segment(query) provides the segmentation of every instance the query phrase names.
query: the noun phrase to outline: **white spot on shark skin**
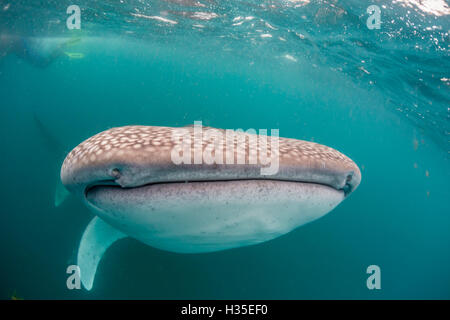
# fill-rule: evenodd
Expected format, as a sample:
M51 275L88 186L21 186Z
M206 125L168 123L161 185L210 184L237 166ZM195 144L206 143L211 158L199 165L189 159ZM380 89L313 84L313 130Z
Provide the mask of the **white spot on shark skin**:
M113 153L112 152L108 152L104 155L105 159L109 160L107 159L110 159L113 155Z

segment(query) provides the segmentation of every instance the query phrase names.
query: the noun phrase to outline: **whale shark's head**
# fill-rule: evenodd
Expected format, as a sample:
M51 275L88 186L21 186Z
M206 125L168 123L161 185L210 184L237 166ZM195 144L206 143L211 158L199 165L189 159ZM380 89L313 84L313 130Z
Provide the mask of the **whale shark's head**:
M139 126L127 126L107 130L84 141L68 154L61 169L61 179L66 188L82 197L92 211L111 224L126 233L154 246L174 251L185 252L211 251L246 244L260 242L287 232L300 225L317 218L329 212L357 188L361 179L360 170L352 160L334 149L315 143L292 139L280 138L269 148L271 159L277 162L277 171L269 175L261 175L261 168L265 167L259 157L252 163L250 156L261 152L261 146L246 133L236 133L248 143L240 152L235 143L234 151L224 150L223 161L212 163L198 162L194 164L174 162L175 139L179 136L180 128ZM195 127L181 128L184 135L190 135L193 149L189 149L189 157L195 158ZM200 143L200 151L207 149L208 142ZM244 164L235 160L243 155ZM227 153L230 157L233 162L226 162ZM274 137L266 137L270 143Z

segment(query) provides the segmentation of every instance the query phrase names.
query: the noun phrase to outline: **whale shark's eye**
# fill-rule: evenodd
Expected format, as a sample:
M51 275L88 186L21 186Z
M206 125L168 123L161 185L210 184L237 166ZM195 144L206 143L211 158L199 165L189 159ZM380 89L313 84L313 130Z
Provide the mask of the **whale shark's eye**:
M120 178L121 173L120 173L119 169L115 168L111 170L111 176L117 179Z

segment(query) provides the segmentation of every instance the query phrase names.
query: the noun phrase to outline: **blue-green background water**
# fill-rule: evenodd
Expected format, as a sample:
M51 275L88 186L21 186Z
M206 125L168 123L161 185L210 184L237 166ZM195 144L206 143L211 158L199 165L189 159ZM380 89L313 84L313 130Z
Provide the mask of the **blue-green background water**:
M449 133L450 77L449 42L450 10L445 1L436 1L440 6L417 6L414 1L387 2L327 1L199 1L203 6L194 1L77 1L82 11L82 29L69 31L65 25L67 1L2 1L0 5L0 32L38 41L31 42L29 50L44 56L58 43L73 39L81 39L65 51L84 54L80 60L61 54L45 68L11 52L0 57L0 166L1 170L0 249L0 298L9 299L13 293L24 299L119 298L170 299L174 298L335 299L450 298L450 200ZM362 170L362 182L358 190L328 215L275 240L254 246L207 254L181 255L158 250L131 239L118 242L107 251L99 267L93 291L67 290L65 267L74 263L80 238L92 215L79 199L71 197L59 207L54 207L54 193L64 155L83 140L110 127L130 124L176 126L192 124L194 120L202 120L204 125L225 128L279 128L281 136L314 141L336 148L353 159ZM366 8L371 4L380 5L383 22L379 30L368 30ZM373 263L381 268L381 290L368 290L366 268ZM194 12L215 13L209 20L200 20ZM147 17L159 16L178 23L169 23Z

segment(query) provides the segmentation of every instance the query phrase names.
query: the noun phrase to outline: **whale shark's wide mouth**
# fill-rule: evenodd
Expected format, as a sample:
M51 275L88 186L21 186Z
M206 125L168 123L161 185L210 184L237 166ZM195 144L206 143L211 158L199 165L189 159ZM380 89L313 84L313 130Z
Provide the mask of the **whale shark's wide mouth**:
M347 178L347 182L342 189L337 189L325 184L317 182L301 181L294 180L272 179L231 179L203 180L196 180L174 181L158 182L154 182L133 187L123 187L121 186L113 180L104 180L98 181L87 186L86 187L84 192L85 196L94 189L105 187L113 187L128 190L149 187L149 186L167 184L180 184L205 183L210 183L229 182L231 183L241 181L248 181L252 180L261 181L287 182L300 183L306 183L327 186L344 193L345 196L352 192L353 186L349 183L351 179L351 174Z
M220 185L224 186L223 191L227 189L231 189L236 185L247 182L250 182L247 186L249 186L251 190L253 185L253 181L256 188L259 183L270 183L271 187L274 188L283 187L288 184L294 185L297 184L314 189L323 188L329 189L341 194L343 199L351 192L352 187L348 182L342 189L337 189L325 184L314 182L297 181L273 179L233 179L231 180L206 180L184 181L173 181L150 183L134 187L122 187L113 180L105 180L97 182L86 187L84 194L86 201L92 205L97 195L101 192L107 190L114 190L114 193L111 193L111 197L119 195L122 197L131 196L144 190L151 191L152 189L170 186L173 190L190 188L194 191L197 186L215 186Z
M298 214L308 220L312 220L330 211L346 198L343 190L338 190L329 186L321 184L306 182L259 179L253 179L236 180L197 181L181 182L159 183L149 184L137 187L125 188L115 185L102 184L93 186L86 190L85 199L88 206L93 212L123 231L127 233L121 224L125 224L130 220L146 219L155 214L155 226L159 224L158 217L165 220L168 215L178 219L186 219L190 216L194 216L199 212L209 212L221 220L222 214L226 216L232 212L237 216L244 213L257 215L269 209L276 216L282 215L285 209L294 207L298 209Z
M351 171L340 178L342 182L339 184L343 187L336 187L336 185L332 185L318 180L307 181L290 179L270 178L256 178L252 177L244 178L227 178L223 179L219 178L218 179L209 177L204 179L196 180L179 180L161 181L144 183L141 185L125 187L120 184L114 179L110 179L94 181L86 186L85 185L84 192L85 197L93 188L101 188L102 186L106 186L120 188L126 190L148 187L148 186L166 184L188 184L200 182L209 183L230 182L230 186L234 182L251 180L264 181L309 183L312 184L323 185L344 193L344 197L348 196L358 185L360 181L355 181L354 176L355 172ZM111 170L117 172L115 177L120 177L120 171L116 169Z

